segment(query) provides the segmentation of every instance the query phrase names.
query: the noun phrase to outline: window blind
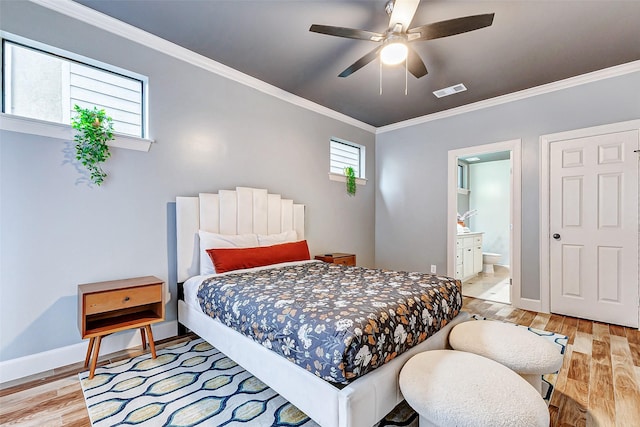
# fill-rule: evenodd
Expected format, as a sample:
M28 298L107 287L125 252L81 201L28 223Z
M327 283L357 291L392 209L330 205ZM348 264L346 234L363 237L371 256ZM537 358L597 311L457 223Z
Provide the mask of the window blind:
M350 144L333 139L330 142L330 172L333 173L344 175L345 168L351 166L354 170L355 176L359 178L364 178L361 174L361 147L354 144Z

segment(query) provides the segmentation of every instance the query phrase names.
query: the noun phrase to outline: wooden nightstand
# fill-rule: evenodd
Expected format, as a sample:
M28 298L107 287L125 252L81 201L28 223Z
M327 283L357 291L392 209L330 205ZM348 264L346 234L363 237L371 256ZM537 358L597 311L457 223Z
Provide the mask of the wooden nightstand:
M340 253L330 253L332 254L316 255L314 259L319 260L329 263L340 264L350 266L356 266L356 254Z
M164 321L165 315L165 297L163 281L153 276L143 277L78 285L78 325L83 339L90 338L84 366L88 367L93 349L89 379L93 378L98 357L102 337L120 331L137 328L141 331L143 349L146 349L145 330L149 341L152 357L156 357L155 346L150 324Z

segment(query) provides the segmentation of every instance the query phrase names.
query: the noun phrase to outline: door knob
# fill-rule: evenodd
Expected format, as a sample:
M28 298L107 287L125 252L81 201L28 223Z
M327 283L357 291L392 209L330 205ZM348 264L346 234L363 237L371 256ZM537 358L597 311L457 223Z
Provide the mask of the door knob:
M559 235L561 234L555 233L554 233L552 237L557 240L559 240L561 236Z

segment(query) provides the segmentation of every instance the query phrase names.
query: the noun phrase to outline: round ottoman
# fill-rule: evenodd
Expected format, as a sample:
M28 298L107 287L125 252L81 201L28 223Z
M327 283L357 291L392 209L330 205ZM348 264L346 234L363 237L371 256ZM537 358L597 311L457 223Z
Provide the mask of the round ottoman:
M502 364L519 374L532 385L537 391L541 393L541 375L558 371L562 367L563 356L557 346L547 340L524 328L518 327L513 324L487 320L471 320L455 326L450 333L449 340L450 346L456 350L474 353L486 357Z
M508 368L492 360L474 354L452 350L434 350L420 353L410 358L401 370L399 382L402 393L406 401L419 415L420 427L434 426L447 427L457 426L474 427L536 427L548 427L550 419L548 408L540 395L524 379Z

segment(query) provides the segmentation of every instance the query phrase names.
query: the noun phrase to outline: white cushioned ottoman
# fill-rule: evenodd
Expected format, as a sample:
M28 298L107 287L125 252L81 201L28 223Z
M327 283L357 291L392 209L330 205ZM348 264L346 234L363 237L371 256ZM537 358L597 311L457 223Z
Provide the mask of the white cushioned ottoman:
M463 426L468 427L549 427L549 409L540 395L520 376L505 366L492 360L475 354L452 350L434 350L416 354L406 363L400 372L400 388L406 401L420 415L420 427L434 426L445 427Z
M548 409L542 397L520 376L503 365L487 358L470 353L452 350L434 350L420 353L412 357L404 366L400 374L400 388L407 403L420 415L420 427L436 426L443 427L463 426L468 427L548 427L550 418Z
M502 364L519 374L541 393L541 375L558 371L562 367L563 356L557 346L549 341L526 329L512 324L488 320L476 320L462 323L453 328L449 337L450 346L457 350L473 353L486 357Z

